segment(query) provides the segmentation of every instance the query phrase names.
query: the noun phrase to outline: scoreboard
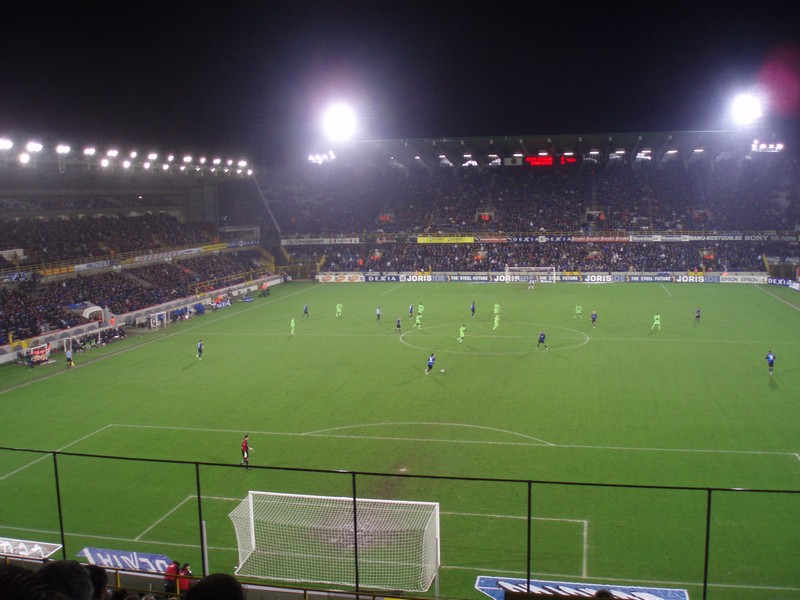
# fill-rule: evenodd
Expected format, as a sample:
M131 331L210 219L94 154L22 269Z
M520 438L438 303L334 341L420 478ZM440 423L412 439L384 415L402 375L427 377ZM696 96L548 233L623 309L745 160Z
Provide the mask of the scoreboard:
M550 167L556 165L560 165L577 164L577 157L566 155L555 156L547 154L549 155L536 155L524 157L524 163L532 167Z

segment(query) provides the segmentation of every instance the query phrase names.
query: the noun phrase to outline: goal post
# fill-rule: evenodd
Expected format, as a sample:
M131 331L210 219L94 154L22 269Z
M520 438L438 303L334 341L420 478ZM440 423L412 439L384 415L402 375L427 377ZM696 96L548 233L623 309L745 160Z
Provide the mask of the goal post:
M423 592L428 590L438 574L440 560L439 541L439 503L368 499L354 498L304 495L250 491L247 496L229 515L236 533L238 549L237 575L280 581L313 583L410 592Z
M527 283L529 287L533 287L539 283L556 283L556 274L555 267L513 267L507 266L505 270L505 283Z

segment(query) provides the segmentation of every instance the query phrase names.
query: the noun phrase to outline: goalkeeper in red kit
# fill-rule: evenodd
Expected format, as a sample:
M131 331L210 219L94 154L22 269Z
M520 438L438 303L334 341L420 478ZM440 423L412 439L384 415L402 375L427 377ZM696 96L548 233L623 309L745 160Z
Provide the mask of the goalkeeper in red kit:
M244 466L249 469L249 456L252 450L249 444L249 435L245 435L242 441L241 446L242 459L239 466Z

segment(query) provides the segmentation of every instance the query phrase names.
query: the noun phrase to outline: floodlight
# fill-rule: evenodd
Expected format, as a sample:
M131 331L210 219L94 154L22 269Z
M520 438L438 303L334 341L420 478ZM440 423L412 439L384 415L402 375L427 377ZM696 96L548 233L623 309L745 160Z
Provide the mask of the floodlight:
M131 162L128 160L124 160L122 164L123 168L127 169L131 166Z
M20 154L19 159L20 163L24 165L29 163L31 158L29 154L25 152L24 152Z
M247 166L247 161L243 160L240 160L237 164L237 166L243 168Z
M741 125L747 125L751 124L757 120L762 116L762 107L759 98L751 94L740 94L734 100L732 104L732 114L735 121Z
M0 150L8 150L12 148L13 147L13 143L12 141L8 139L3 138L1 139L0 140Z
M147 161L143 163L143 168L146 170L150 169L151 165L152 164L148 161Z
M187 155L183 157L183 162L188 164L189 163L192 161L192 157L189 155Z
M26 152L31 153L39 152L42 150L43 146L40 142L30 141L26 145Z
M111 149L107 151L107 156L113 158L114 158L118 156L119 152L117 149Z
M88 147L83 150L83 154L86 156L94 156L96 152L96 149L92 147Z
M202 166L203 165L206 163L207 159L205 157L201 157L199 160L199 162Z
M172 162L174 159L175 158L174 155L170 154L169 156L168 154L167 160L168 162Z
M218 165L221 163L221 159L219 158L214 158L212 161L212 162L214 165Z
M158 154L154 152L150 152L147 157L149 161L154 161L157 159L158 155Z
M106 168L109 166L110 162L107 158L103 158L100 162L100 165L105 168Z
M327 136L334 140L342 141L349 139L354 135L356 128L356 124L355 115L351 108L342 104L337 104L332 106L326 111L323 121L323 127Z
M227 163L228 166L232 166L233 164L233 160L228 158Z
M250 176L253 174L253 170L251 169L247 169L246 173L249 177Z
M170 166L167 164L163 164L162 166L162 170L165 171L169 170Z
M61 155L67 154L69 153L71 149L69 145L61 144L56 147L56 152Z

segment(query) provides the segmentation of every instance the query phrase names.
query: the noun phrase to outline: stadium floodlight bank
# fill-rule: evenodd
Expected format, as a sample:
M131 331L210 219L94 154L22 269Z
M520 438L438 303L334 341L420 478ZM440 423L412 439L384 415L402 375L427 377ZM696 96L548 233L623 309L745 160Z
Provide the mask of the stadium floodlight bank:
M556 283L556 274L555 267L511 267L507 266L505 269L505 283L527 283L531 287L538 283Z
M437 575L440 561L439 540L439 503L368 499L354 498L303 495L250 491L248 495L229 515L236 532L239 556L236 574L278 581L301 582L409 592L423 592L429 589ZM353 536L357 522L358 538Z

